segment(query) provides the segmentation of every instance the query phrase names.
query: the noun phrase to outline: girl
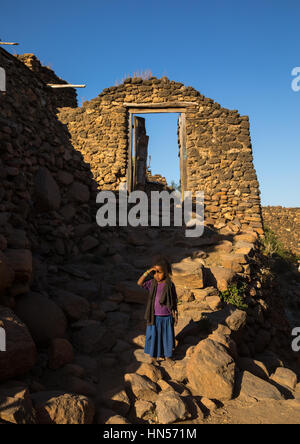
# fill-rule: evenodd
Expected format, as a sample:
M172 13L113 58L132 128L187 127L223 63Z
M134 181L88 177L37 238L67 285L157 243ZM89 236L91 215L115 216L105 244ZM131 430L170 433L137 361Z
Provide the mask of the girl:
M166 258L162 256L157 256L153 262L153 266L142 275L137 282L138 285L146 289L149 295L145 314L147 325L144 352L152 357L154 363L158 357L165 358L170 362L175 344L174 324L176 326L178 319L176 287L169 277L172 273L171 265Z

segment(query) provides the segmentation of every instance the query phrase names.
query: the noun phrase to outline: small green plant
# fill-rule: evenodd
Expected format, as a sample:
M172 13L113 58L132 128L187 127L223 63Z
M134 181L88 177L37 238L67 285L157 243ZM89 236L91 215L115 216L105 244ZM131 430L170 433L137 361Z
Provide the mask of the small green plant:
M146 415L142 418L147 421L151 424L156 423L158 423L158 418L156 410L150 410L150 411L146 413Z
M234 283L229 285L227 290L219 292L220 299L226 303L229 304L235 305L238 309L242 310L246 310L248 307L248 305L244 303L244 293L246 289L247 285L245 282L240 282L238 283Z

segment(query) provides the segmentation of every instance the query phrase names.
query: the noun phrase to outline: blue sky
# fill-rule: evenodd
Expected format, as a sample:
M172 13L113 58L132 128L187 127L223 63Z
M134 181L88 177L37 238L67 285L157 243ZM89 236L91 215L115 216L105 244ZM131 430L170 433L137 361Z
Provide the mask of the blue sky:
M35 0L17 0L0 5L0 38L4 41L15 41L21 44L17 47L4 47L11 53L34 53L44 65L50 65L59 76L73 83L87 83L86 89L78 89L78 104L95 97L105 88L113 85L129 74L149 70L158 78L164 76L192 87L229 109L237 109L241 115L249 115L254 163L260 185L262 205L300 206L299 190L300 92L294 92L291 87L293 67L300 66L299 38L300 4L298 0L227 0L190 0L112 1L108 0L64 1L52 0L51 4ZM178 153L176 130L177 115L158 115L146 116L147 131L150 137L151 168L153 173L162 173L169 180L179 181L179 162L173 152Z

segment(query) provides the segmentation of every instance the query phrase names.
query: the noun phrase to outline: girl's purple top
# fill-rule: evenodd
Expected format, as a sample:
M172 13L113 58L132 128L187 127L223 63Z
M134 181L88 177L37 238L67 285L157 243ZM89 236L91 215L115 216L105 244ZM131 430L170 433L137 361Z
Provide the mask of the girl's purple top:
M168 307L165 306L160 304L159 301L163 291L165 283L163 282L161 283L157 283L157 288L154 306L154 314L158 316L162 316L171 315L171 312ZM142 287L146 289L149 293L153 279L150 279L143 283ZM172 291L175 297L177 298L176 291L174 285L172 285Z

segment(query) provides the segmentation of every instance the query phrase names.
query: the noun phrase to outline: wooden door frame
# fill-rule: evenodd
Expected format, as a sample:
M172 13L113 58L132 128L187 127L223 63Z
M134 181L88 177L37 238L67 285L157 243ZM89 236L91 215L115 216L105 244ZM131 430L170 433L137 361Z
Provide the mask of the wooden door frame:
M181 113L183 121L186 122L186 112L188 106L195 106L195 102L171 102L169 103L124 103L123 106L127 107L128 115L128 136L127 159L127 189L130 194L132 190L133 185L132 158L133 124L132 119L133 114L167 113ZM183 134L182 141L183 145L180 149L180 170L181 180L181 184L186 184L187 179L186 162L186 129L184 125L185 130ZM184 190L181 190L182 196Z

